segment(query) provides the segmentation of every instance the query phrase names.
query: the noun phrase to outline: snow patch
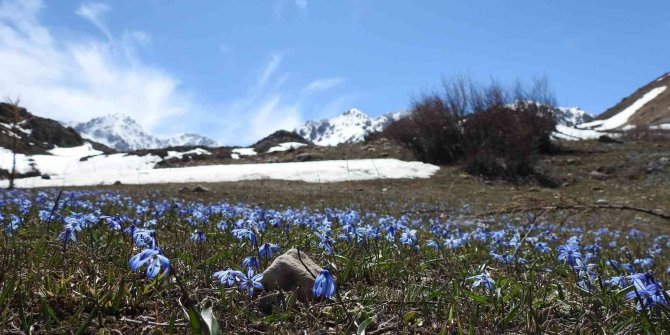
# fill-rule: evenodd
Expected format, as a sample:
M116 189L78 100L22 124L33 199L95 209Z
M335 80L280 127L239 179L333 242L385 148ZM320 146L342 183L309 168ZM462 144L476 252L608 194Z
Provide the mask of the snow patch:
M257 155L257 154L253 148L236 148L231 151L239 156L253 156Z
M670 123L667 123L658 125L650 126L650 129L657 130L670 130Z
M168 151L165 160L173 158L182 159L184 155L211 155L212 153L204 149L200 148L196 148L191 150L183 152L173 151Z
M252 164L234 165L215 165L162 169L152 169L155 159L161 159L150 155L144 157L117 154L106 156L97 156L79 164L71 164L69 174L62 173L47 180L36 177L15 180L16 186L21 188L64 186L110 185L117 181L126 184L196 183L197 182L232 182L246 180L274 179L279 180L302 181L313 183L324 182L338 182L354 180L421 178L429 178L440 169L437 166L420 162L409 162L393 159L353 160ZM0 187L7 186L8 181L0 181Z
M642 97L636 101L627 108L606 120L600 120L580 125L580 128L590 128L600 130L611 130L625 125L632 116L641 108L666 90L666 86L662 86L655 88L648 92Z
M279 152L286 151L299 148L300 147L306 146L306 144L305 143L295 142L283 142L285 143L281 143L276 146L269 149L268 149L267 153L275 152Z
M581 129L567 126L563 125L556 125L556 131L551 134L555 138L565 140L579 140L596 139L605 134L597 130L585 129Z

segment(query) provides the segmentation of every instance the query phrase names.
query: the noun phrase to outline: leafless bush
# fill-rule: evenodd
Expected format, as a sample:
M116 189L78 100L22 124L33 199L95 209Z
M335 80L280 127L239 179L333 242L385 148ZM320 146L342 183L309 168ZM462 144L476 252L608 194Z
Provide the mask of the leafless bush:
M495 81L488 84L479 84L466 77L458 77L443 82L444 93L423 95L413 102L410 116L387 127L380 136L394 140L404 145L415 153L417 159L427 162L439 164L462 162L466 170L474 174L509 179L534 173L534 157L539 153L547 153L553 150L550 138L551 132L555 129L554 110L554 99L546 78L535 79L528 90L519 83L512 89L507 89Z
M539 153L551 151L550 135L556 125L550 114L542 113L537 104L524 103L511 106L495 106L485 111L474 114L464 122L463 131L463 137L465 150L464 167L469 173L491 177L497 177L512 180L534 174L535 157Z

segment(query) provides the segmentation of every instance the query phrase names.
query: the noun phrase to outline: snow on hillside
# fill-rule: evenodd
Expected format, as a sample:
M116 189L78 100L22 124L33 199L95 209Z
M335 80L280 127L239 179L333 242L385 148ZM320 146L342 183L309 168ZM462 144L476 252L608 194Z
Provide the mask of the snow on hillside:
M580 125L580 128L586 129L585 128L603 131L619 128L627 124L629 119L642 107L654 99L666 90L666 86L660 86L651 90L622 111L614 115L607 119L602 120L598 120Z
M353 143L363 141L366 135L383 130L385 126L407 115L407 112L397 112L385 114L378 117L372 118L358 109L353 108L334 118L317 121L308 121L303 125L295 129L296 133L317 145L326 146L334 146L341 143Z
M141 149L151 149L168 147L173 146L206 146L213 147L218 145L216 141L200 135L194 134L183 134L167 139L160 139L150 134L143 129L141 125L131 118L123 114L117 113L95 118L87 122L73 124L71 125L81 136L106 145L121 151L129 151Z
M266 152L268 153L275 152L286 151L299 148L300 147L306 146L308 144L296 142L287 142L285 143L281 143L274 147L272 147Z

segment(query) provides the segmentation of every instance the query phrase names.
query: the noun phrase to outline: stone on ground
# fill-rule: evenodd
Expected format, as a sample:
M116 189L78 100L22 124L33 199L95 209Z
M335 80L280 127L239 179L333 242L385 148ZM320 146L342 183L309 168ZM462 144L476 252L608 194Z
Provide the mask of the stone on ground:
M296 249L291 249L282 255L276 258L272 264L264 271L263 276L262 283L266 291L280 290L285 291L295 291L299 300L304 302L312 299L312 290L315 278L311 275L317 276L323 268L318 265L308 256L304 252L300 252L300 258Z

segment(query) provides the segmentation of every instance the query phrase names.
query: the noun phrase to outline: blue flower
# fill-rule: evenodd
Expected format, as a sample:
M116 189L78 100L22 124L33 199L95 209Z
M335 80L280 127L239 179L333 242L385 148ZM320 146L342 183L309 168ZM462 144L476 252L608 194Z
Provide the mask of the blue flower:
M417 239L416 235L417 231L415 230L405 229L400 238L400 242L407 245L411 246L415 246L417 241Z
M581 259L583 257L579 249L578 245L574 244L567 244L559 246L556 250L559 252L558 259L559 260L572 266L577 265L577 259Z
M317 298L322 297L330 298L334 296L336 292L336 287L335 282L333 277L328 270L324 269L325 270L320 271L319 275L316 277L312 291L313 295Z
M475 281L472 286L473 289L481 285L483 285L490 291L494 290L493 289L493 284L496 282L490 278L487 274L483 273L478 275L477 275L466 278L466 280L475 280Z
M231 230L233 234L237 239L242 240L246 239L250 240L252 245L256 245L256 237L255 233L251 230L244 228L239 228Z
M142 248L142 247L153 248L157 245L154 238L155 234L155 230L151 230L147 229L138 228L134 230L132 237L136 246Z
M327 254L332 256L334 252L333 246L334 240L329 236L329 232L325 232L322 234L315 232L314 235L316 235L319 240L318 246L325 251L326 251Z
M593 271L591 270L597 265L595 264L587 264L581 261L582 260L577 260L577 265L573 265L573 269L577 271L580 278L583 278L592 280L597 277L597 274Z
M206 237L204 232L199 230L195 230L193 234L190 236L190 240L196 243L202 243L206 241Z
M257 257L253 256L249 256L243 259L242 266L245 268L250 269L255 268L259 268L260 266L260 262Z
M250 267L246 275L241 272L236 276L240 280L240 284L239 288L242 290L246 290L249 297L252 297L254 289L263 290L263 285L259 282L263 279L263 274L261 273L254 275L254 270Z
M161 270L161 269L165 269L164 274L165 275L169 274L170 265L169 260L163 255L161 250L152 248L153 249L146 249L134 256L129 260L129 264L131 268L131 271L134 271L147 264L146 277L152 278L156 276Z
M242 273L242 272L234 270L233 270L229 268L227 270L215 272L212 276L221 282L220 283L228 287L232 287L238 279Z
M260 257L264 257L267 259L272 259L273 257L273 252L279 252L281 249L278 245L270 243L264 243L259 249L259 253Z
M59 234L58 239L63 242L64 247L65 249L69 241L74 243L77 241L75 233L75 229L69 224L67 225L66 225L63 231Z
M605 284L610 286L622 288L626 286L626 284L625 277L621 276L616 276L612 277L605 282Z
M551 251L551 249L546 242L539 242L535 245L535 249L539 252L542 253L546 253L550 251Z
M635 282L635 290L625 295L626 299L633 299L639 297L637 306L635 310L640 311L644 308L652 309L660 305L668 306L668 303L665 298L663 293L662 287L657 283L651 283L643 286L641 282Z
M653 264L653 259L651 258L645 258L641 259L635 259L632 263L638 265L643 268L648 268L652 266Z
M14 233L20 227L21 219L17 216L13 214L10 214L10 221L5 228L5 233L6 231L7 236L11 237Z
M434 240L430 240L426 241L426 246L433 249L440 251L443 248L442 245Z

